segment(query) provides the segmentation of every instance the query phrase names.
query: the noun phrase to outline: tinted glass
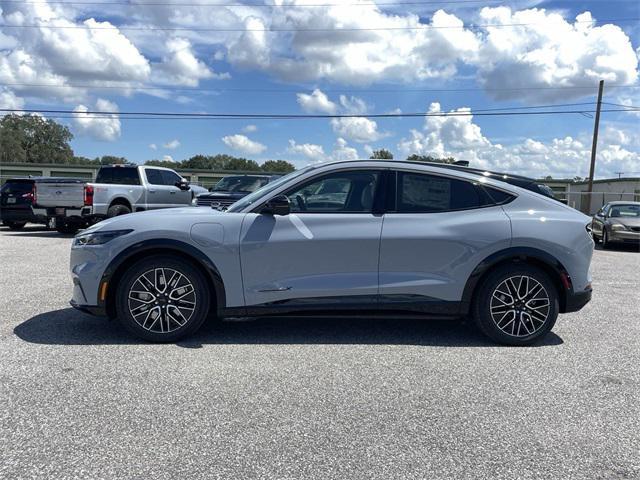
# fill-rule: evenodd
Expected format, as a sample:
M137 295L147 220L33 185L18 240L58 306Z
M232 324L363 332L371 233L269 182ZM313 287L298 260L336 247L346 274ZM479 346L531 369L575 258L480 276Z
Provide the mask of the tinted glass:
M397 196L398 194L397 208L398 212L420 212L424 213L477 208L483 204L476 187L470 182L443 177L421 174L416 174L404 172L398 172Z
M286 193L291 203L291 211L298 213L340 212L347 213L371 213L379 173L368 171L351 171L330 174L297 187Z
M1 192L7 194L23 194L31 192L33 184L33 181L8 181L1 187Z
M228 176L220 180L211 191L230 192L237 192L250 193L260 188L268 183L269 179L268 177L240 176Z
M615 218L625 218L633 217L635 218L640 217L640 205L630 204L626 205L612 205L611 208L610 217Z
M113 184L136 185L140 185L137 168L121 167L102 167L99 172L96 179L96 183L109 183Z
M155 185L164 185L164 180L162 175L161 170L155 169L145 169L147 180L150 184Z
M178 175L172 171L162 170L161 172L163 180L165 185L174 186L175 186L176 182L178 182L182 181L182 178Z
M483 188L489 198L489 204L504 204L510 201L515 197L503 191L489 187L484 186Z

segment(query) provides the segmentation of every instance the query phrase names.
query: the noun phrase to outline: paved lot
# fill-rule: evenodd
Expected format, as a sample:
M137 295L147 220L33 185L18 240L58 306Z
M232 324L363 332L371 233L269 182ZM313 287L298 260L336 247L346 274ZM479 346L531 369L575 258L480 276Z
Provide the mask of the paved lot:
M378 479L445 478L588 478L617 479L640 478L640 254L632 249L596 252L593 269L595 298L582 312L563 316L543 345L530 348L508 348L491 345L466 323L372 320L278 320L235 322L205 329L195 339L176 345L141 344L127 335L117 323L93 318L68 308L70 281L67 270L70 239L33 227L19 233L0 230L0 478L153 478Z

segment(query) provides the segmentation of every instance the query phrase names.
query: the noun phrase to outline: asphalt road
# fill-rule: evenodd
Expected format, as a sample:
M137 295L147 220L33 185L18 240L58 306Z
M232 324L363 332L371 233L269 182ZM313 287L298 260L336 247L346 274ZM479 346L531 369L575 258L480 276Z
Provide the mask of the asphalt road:
M490 344L468 324L461 322L301 319L230 322L218 327L207 326L197 337L176 345L143 344L128 336L117 323L91 317L67 308L71 287L67 271L70 238L33 228L18 233L0 230L0 478L237 479L289 479L584 478L619 479L640 478L640 254L632 249L596 251L593 266L595 299L579 313L561 316L553 332L541 346L511 349Z

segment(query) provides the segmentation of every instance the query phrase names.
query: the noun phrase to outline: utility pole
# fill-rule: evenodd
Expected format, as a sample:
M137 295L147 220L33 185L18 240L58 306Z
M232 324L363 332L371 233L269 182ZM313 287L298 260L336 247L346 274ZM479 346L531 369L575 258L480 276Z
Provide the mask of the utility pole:
M590 170L587 189L587 202L586 206L582 206L583 213L590 214L591 197L593 186L593 181L595 168L598 134L602 101L604 84L604 80L600 80L599 85L595 119L594 124L594 129L591 154Z

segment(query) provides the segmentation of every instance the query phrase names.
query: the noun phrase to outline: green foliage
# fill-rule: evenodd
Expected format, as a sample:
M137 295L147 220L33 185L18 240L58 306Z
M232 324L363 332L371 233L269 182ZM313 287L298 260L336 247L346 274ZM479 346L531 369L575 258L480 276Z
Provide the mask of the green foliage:
M380 149L378 150L374 150L371 156L370 155L370 159L389 159L389 160L394 158L392 153L389 151L385 149Z
M451 157L442 158L434 157L430 155L421 155L413 154L406 158L408 161L425 162L439 163L452 164L456 161L455 158Z
M48 120L38 115L20 115L10 114L0 118L0 163L56 163L60 164L71 163L73 156L73 152L69 144L73 136L68 128L50 119Z
M289 162L282 160L268 160L261 165L261 169L266 172L270 172L285 173L293 172L295 170L295 166Z
M186 160L179 162L168 162L160 160L150 160L144 163L147 165L160 166L171 168L187 169L241 171L258 172L264 171L267 172L289 172L296 169L291 163L281 160L271 160L264 162L261 167L256 161L224 154L220 154L214 156L196 155Z

